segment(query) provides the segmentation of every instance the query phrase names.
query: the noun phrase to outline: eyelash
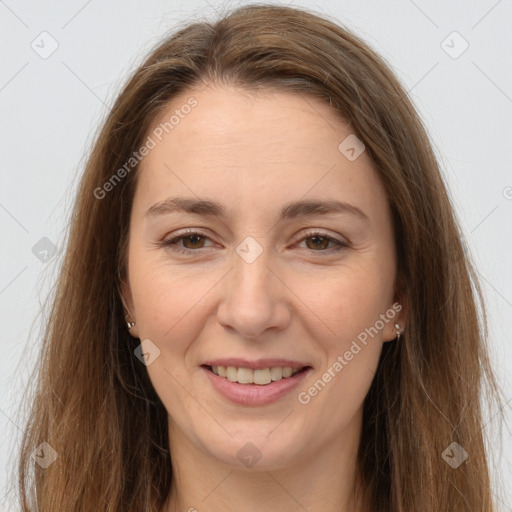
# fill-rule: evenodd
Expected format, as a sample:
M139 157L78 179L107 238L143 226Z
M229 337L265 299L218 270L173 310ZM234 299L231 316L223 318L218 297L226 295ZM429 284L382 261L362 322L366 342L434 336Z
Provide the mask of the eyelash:
M194 230L189 230L183 234L170 239L161 241L159 245L170 249L173 251L183 254L189 254L200 251L200 249L191 249L180 247L175 243L192 236L199 236L209 240L209 237L202 233ZM349 244L343 241L335 239L324 232L316 230L305 234L298 242L301 242L310 238L319 237L326 239L330 242L334 242L338 246L336 247L328 249L316 250L310 249L311 252L316 253L329 253L327 254L337 253L349 247Z

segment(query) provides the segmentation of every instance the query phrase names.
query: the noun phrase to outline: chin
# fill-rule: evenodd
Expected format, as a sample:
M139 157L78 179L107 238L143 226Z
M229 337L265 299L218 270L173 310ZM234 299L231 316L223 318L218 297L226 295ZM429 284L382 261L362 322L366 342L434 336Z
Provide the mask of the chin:
M219 440L211 440L207 448L211 456L229 466L250 471L266 471L282 469L290 465L297 456L297 447L306 446L307 442L288 436L280 436L276 432L269 435L269 430L260 433L254 432L254 427L251 435L246 432L227 439Z

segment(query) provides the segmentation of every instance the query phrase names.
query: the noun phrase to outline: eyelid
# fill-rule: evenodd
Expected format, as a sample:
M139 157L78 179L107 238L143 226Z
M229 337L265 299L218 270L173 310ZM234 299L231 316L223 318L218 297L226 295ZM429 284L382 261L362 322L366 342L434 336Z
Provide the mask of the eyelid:
M330 235L326 230L320 229L311 228L311 229L301 234L296 243L301 243L306 240L310 238L316 237L320 237L326 239L329 243L334 242L335 246L328 249L320 250L314 251L316 250L308 249L312 253L317 253L320 255L324 255L326 256L336 254L350 247L350 243L346 238L342 237L338 238L337 236Z
M173 242L178 241L185 238L189 236L197 235L207 239L211 240L210 236L201 230L201 228L186 228L186 229L175 232L169 237L166 236L158 245L171 246ZM200 249L191 249L181 248L183 252L198 252Z
M294 245L316 236L326 239L329 243L334 242L335 246L328 249L323 249L317 250L309 249L309 253L317 253L327 255L334 254L346 248L350 247L350 242L342 236L340 240L335 236L330 235L326 230L319 228L308 228L310 229L297 236L293 244ZM173 233L171 237L167 237L158 244L176 252L184 254L200 253L203 248L195 249L190 249L179 246L175 244L188 236L196 235L211 241L211 237L201 230L201 228L187 228Z
M341 243L350 244L347 238L340 235L333 235L327 230L320 228L303 228L306 230L301 232L297 237L296 240L301 241L308 238L316 236L320 236L327 239Z

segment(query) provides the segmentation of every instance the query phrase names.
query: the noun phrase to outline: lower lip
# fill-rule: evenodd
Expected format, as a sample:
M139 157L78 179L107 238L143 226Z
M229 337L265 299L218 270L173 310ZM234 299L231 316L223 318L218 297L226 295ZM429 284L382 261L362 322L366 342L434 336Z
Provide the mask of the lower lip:
M290 377L282 379L278 381L274 381L266 385L248 384L233 383L226 378L216 375L206 367L202 367L213 386L222 396L233 402L241 405L256 406L266 405L276 401L293 391L312 369L311 367Z

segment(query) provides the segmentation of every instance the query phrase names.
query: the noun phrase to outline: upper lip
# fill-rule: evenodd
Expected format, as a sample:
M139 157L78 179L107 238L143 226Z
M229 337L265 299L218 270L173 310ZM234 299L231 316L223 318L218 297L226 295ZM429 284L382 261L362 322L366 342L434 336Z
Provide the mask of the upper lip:
M204 366L219 366L243 368L247 368L255 370L276 367L289 367L299 369L310 366L306 363L294 361L286 359L275 358L269 359L261 359L250 361L243 358L225 358L221 359L212 359L203 363Z

